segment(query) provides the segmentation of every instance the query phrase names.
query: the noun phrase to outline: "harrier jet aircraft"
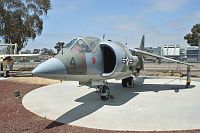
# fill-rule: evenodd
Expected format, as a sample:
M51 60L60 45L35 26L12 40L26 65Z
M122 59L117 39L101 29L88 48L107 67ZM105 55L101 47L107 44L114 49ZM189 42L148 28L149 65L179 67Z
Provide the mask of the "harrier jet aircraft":
M53 79L66 80L75 81L79 81L79 84L84 85L88 85L97 86L98 91L102 100L107 100L110 96L110 92L109 88L105 84L106 79L122 79L122 86L126 87L133 84L133 76L137 76L144 67L143 62L144 58L151 58L159 61L163 60L182 64L191 65L184 62L182 62L161 56L150 53L143 51L144 47L144 37L143 35L139 49L128 49L128 47L119 42L116 42L111 40L105 41L107 40L101 40L97 38L93 38L91 37L83 39L84 38L78 38L74 39L68 44L54 57L42 63L35 68L32 72L34 76L43 77Z
M38 54L17 54L17 43L13 44L0 44L1 47L7 46L11 47L10 50L11 52L8 54L0 54L0 63L1 67L0 65L1 70L0 71L4 71L4 76L7 76L6 69L9 68L7 69L12 70L12 68L14 61L16 58L29 57L37 57L40 55ZM13 52L12 46L14 46L14 50Z

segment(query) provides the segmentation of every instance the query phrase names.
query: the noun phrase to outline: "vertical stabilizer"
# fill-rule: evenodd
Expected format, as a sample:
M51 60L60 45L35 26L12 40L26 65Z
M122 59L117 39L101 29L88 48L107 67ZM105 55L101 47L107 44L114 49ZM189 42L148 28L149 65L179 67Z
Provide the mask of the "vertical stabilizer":
M141 69L144 70L144 60L142 56L138 56L139 60L139 68L137 68L138 73L139 73ZM143 34L141 42L139 49L141 50L144 50L144 47L145 37Z
M145 36L143 34L141 42L139 49L141 50L144 50L144 46Z

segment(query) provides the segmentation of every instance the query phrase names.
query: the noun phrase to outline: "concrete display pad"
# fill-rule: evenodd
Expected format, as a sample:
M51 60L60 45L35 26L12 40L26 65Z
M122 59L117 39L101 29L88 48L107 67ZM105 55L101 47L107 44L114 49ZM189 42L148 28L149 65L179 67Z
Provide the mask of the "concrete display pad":
M77 126L100 129L114 130L145 131L152 131L156 130L160 131L167 130L179 130L200 129L200 83L196 81L192 81L192 84L190 88L185 88L186 81L179 78L167 78L157 79L149 77L150 78L139 77L135 82L135 88L125 88L121 87L121 81L110 80L108 85L114 98L106 101L101 101L94 88L90 88L86 86L78 86L78 82L63 82L63 83L45 86L32 91L25 95L22 102L25 108L42 117L59 122ZM50 123L49 127L52 127Z

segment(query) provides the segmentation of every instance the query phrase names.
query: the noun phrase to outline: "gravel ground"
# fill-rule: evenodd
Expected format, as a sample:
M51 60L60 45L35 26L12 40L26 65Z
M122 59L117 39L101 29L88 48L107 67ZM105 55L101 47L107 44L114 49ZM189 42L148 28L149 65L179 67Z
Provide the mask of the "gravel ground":
M58 80L48 79L36 77L11 77L7 80L9 81L17 83L30 84L31 84L34 85L32 84L46 85L58 83L60 83L60 81Z
M24 132L28 133L37 132L48 132L52 133L57 132L78 133L120 133L120 131L109 131L105 130L91 129L80 127L73 126L60 123L45 119L35 115L24 108L22 104L22 98L17 98L14 97L14 91L16 90L20 90L21 94L22 97L27 93L32 90L50 83L58 83L58 81L51 81L38 78L28 77L24 78L12 78L6 81L5 80L1 81L0 82L0 96L1 100L0 101L0 133L18 133ZM160 133L176 133L174 132L182 133L200 133L200 130L196 129L197 130L183 131L175 131L157 132ZM132 132L126 132L129 133L134 133L138 131L134 131ZM143 133L150 133L148 132L140 132Z

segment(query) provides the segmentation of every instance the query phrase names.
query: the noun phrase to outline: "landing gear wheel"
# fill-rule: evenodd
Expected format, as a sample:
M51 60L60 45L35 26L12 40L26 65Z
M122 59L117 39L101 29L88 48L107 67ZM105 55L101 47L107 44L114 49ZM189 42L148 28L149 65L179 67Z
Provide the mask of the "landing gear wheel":
M127 87L127 78L123 79L122 80L122 85L123 87Z
M122 86L125 87L133 87L134 85L134 81L133 77L130 77L122 79Z
M109 87L105 86L103 86L101 90L100 96L101 94L101 100L105 100L109 99L110 95L110 92Z

